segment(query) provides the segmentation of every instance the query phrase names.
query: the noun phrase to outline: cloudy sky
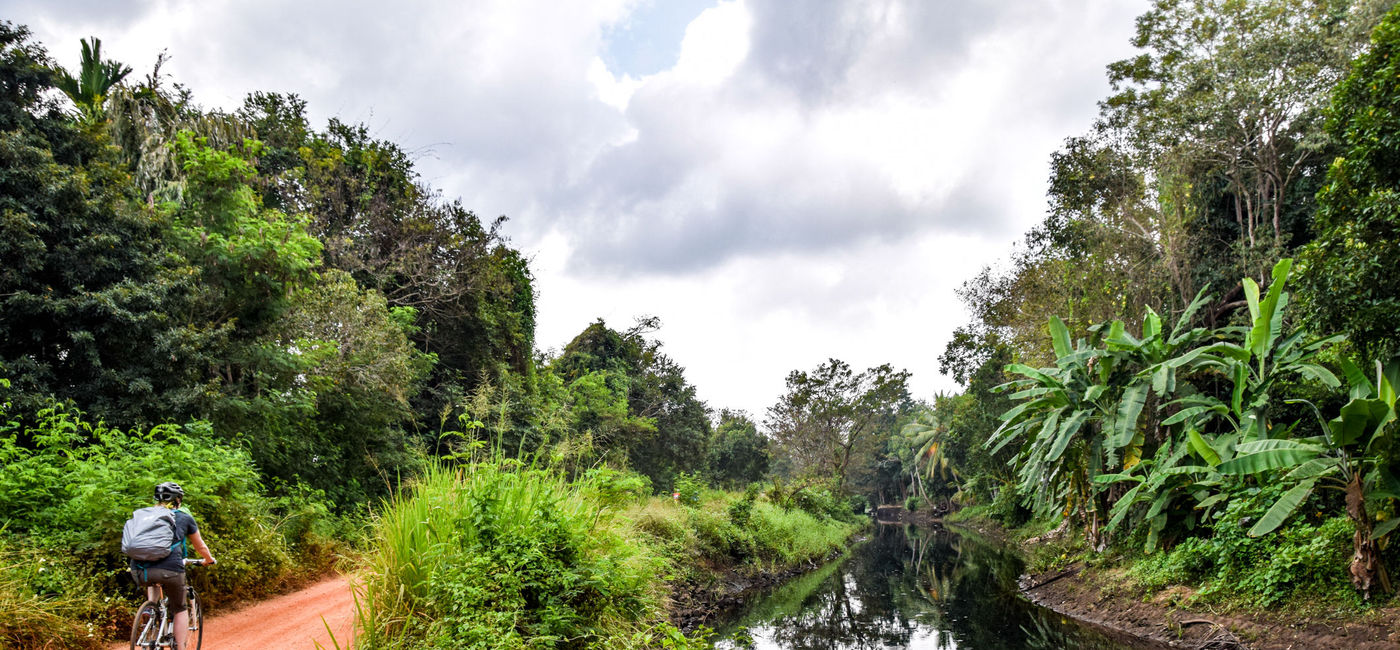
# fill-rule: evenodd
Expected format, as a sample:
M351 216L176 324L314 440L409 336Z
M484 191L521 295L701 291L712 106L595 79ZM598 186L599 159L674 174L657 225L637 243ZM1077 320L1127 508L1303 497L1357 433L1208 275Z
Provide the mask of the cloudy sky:
M314 126L331 117L360 123L413 153L426 181L486 217L506 214L511 241L531 257L539 295L538 346L559 349L595 318L622 330L641 315L661 318L659 337L712 407L742 408L759 417L782 394L785 374L837 357L861 368L887 362L911 371L917 397L957 388L935 361L953 329L967 318L953 291L986 264L995 264L1043 213L1049 155L1065 138L1086 131L1108 89L1103 66L1133 53L1128 41L1147 0L513 0L370 2L351 0L131 0L5 0L0 17L28 25L61 64L76 66L81 36L98 35L105 54L146 73L162 49L172 57L165 69L206 107L233 108L253 90L297 93L307 100Z

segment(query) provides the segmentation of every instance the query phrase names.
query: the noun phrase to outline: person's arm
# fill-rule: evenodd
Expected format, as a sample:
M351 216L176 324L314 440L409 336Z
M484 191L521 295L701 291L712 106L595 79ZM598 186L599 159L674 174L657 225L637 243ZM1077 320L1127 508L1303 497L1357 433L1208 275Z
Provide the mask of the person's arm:
M217 563L202 538L199 532L195 531L188 536L189 543L201 557L205 565L213 565Z

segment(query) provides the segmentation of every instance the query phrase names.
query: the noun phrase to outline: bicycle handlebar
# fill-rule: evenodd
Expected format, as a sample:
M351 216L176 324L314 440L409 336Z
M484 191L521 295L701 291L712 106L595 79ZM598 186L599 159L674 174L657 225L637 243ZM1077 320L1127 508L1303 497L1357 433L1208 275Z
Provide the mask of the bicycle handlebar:
M197 566L201 566L205 565L204 559L190 559L188 558L183 560L183 565L188 566L194 565Z

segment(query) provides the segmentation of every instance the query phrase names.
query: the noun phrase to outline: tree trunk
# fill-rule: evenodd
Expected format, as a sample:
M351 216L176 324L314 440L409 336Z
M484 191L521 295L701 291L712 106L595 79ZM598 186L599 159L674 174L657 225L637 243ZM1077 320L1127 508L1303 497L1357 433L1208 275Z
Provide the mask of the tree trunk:
M1371 539L1372 523L1366 512L1360 472L1356 472L1346 490L1346 510L1355 527L1353 543L1354 550L1349 572L1354 586L1369 600L1374 589L1378 588L1385 593L1390 593L1390 584L1380 557L1376 541Z

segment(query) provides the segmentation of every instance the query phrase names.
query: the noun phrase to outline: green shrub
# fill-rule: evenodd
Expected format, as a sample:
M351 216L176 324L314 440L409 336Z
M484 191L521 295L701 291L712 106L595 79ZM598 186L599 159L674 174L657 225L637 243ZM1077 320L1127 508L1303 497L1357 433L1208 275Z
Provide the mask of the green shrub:
M986 512L987 516L1000 523L1007 528L1017 528L1024 525L1030 521L1031 511L1023 506L1019 495L1012 485L1004 485L997 490Z
M758 495L758 484L750 484L741 498L731 503L727 509L730 520L735 526L742 528L748 525L751 517L754 505Z
M1242 489L1229 500L1222 513L1200 536L1187 538L1167 552L1152 554L1133 563L1129 574L1143 587L1157 589L1174 584L1200 585L1203 598L1237 600L1252 606L1270 607L1291 601L1324 599L1336 602L1359 602L1355 590L1351 588L1346 571L1351 551L1352 524L1345 516L1336 516L1311 523L1301 516L1274 533L1258 537L1249 537L1247 531L1278 497L1286 486Z
M907 511L914 512L921 508L923 504L923 498L917 495L911 495L904 501L904 507Z
M169 480L180 483L188 493L184 506L195 516L204 538L220 562L216 569L194 573L194 580L212 607L235 599L254 598L277 591L296 571L313 572L329 563L328 510L317 493L296 488L282 501L265 496L258 474L246 451L213 440L207 424L161 425L150 430L125 432L86 421L78 410L54 404L34 415L35 426L0 425L0 521L15 544L50 555L82 558L71 567L75 577L46 587L56 599L90 593L134 598L138 591L120 568L128 562L119 552L120 529L133 510L151 504L154 484ZM314 545L314 557L299 556Z
M702 478L695 474L686 473L682 472L675 477L673 484L673 491L679 495L678 500L682 503L689 506L695 506L699 504L704 494L708 490L708 486Z

